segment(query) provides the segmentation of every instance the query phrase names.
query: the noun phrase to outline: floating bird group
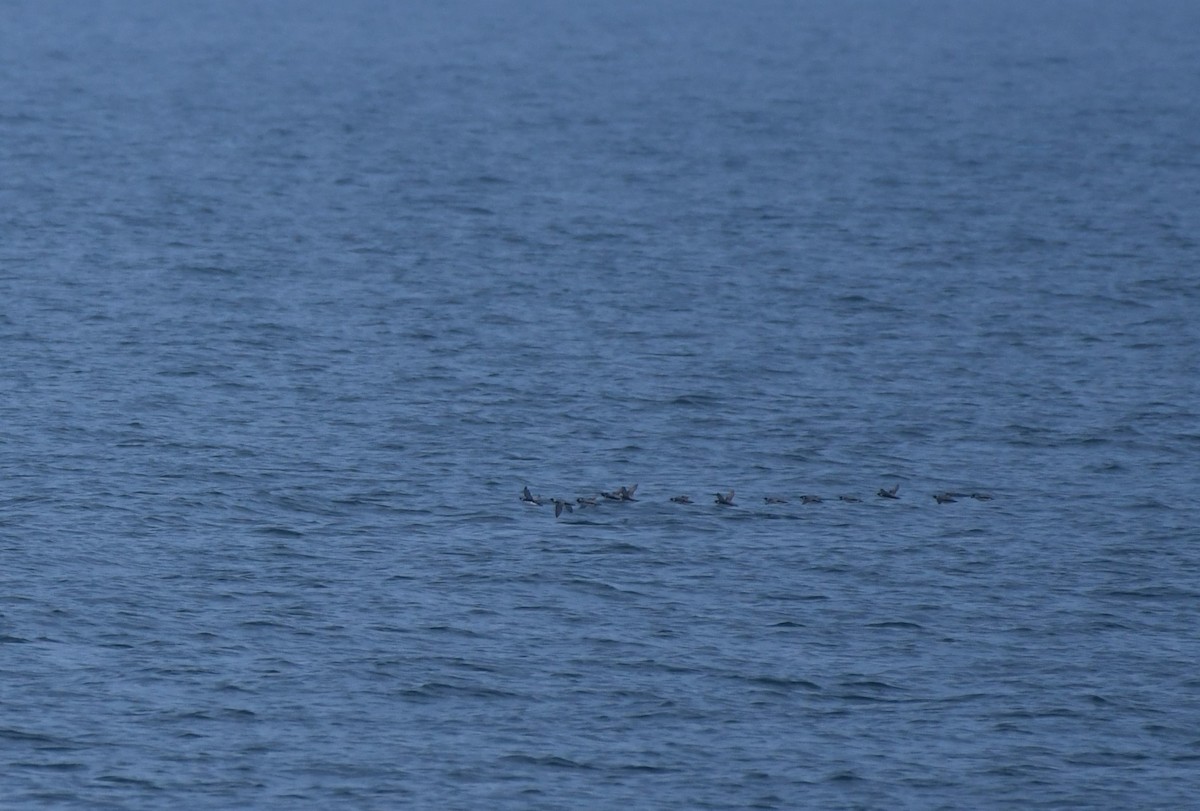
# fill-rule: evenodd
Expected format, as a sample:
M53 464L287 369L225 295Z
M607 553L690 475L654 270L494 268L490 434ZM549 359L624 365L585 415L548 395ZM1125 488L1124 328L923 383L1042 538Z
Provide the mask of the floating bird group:
M574 504L567 500L558 498L544 499L540 496L532 494L528 486L523 487L519 500L531 506L542 506L548 502L554 505L556 518L564 512L573 513L576 508L598 507L602 500L617 502L634 502L639 500L634 496L638 488L637 483L627 486L622 486L610 491L602 491L595 497L577 497ZM932 495L937 504L953 503L961 499L970 498L981 501L992 500L989 494L977 492L969 493L950 491L942 491ZM734 501L735 490L714 493L714 504L728 507L737 506ZM876 494L880 499L900 500L898 483L889 488L880 488ZM762 499L766 505L789 505L789 499L779 496L766 496ZM806 494L799 497L801 504L821 504L824 500L820 495ZM681 494L668 498L671 503L689 505L694 503L689 495ZM837 497L839 501L850 503L861 503L862 499L852 495L844 494Z

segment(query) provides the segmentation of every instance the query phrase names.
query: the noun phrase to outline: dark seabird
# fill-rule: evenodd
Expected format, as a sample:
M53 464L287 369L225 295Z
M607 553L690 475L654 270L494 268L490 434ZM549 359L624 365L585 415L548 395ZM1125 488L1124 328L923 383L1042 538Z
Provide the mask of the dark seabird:
M721 505L730 506L734 506L734 490L730 490L727 494L715 493L715 503Z
M763 498L766 504L788 504L789 502L787 498L767 496Z
M879 489L877 493L878 497L893 499L898 499L897 491L898 493L899 484L898 484L889 489Z
M520 500L528 504L540 506L544 503L540 496L536 496L532 495L528 487L525 486L520 497Z
M564 510L569 513L573 513L573 507L569 502L555 498L553 500L555 507L555 518L559 517Z
M801 502L804 504L822 503L823 499L817 495L803 495L801 498Z
M938 504L953 503L957 501L955 494L946 492L944 493L936 493L932 495Z
M635 484L628 487L622 486L613 491L601 491L600 495L606 499L616 501L636 501L637 499L633 497L639 484Z
M851 495L841 495L837 497L841 501L849 503L860 503L861 499L855 496Z
M581 508L586 507L593 507L597 506L597 499L593 497L577 497L576 501Z
M993 499L991 495L986 493L971 493L970 497L977 500L982 500L984 501Z
M671 502L682 504L689 504L693 503L689 496L685 495L679 495L670 498Z

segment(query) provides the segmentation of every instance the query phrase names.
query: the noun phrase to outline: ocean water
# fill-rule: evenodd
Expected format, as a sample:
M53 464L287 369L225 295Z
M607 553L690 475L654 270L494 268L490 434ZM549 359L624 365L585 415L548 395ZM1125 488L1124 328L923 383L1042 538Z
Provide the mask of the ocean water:
M1200 6L1187 2L625 2L205 2L14 0L0 11L0 793L1 808L978 809L1200 808L1200 106ZM520 503L521 489L570 500L637 482L637 500L564 513ZM991 494L938 505L937 491Z

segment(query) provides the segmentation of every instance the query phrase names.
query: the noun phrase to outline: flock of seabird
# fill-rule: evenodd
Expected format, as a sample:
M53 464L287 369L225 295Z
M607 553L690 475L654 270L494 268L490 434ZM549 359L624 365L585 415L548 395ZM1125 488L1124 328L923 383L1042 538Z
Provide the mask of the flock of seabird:
M536 506L553 503L556 517L561 516L563 512L572 513L576 507L581 509L597 506L605 501L624 502L639 501L635 496L638 487L636 483L630 486L623 486L610 491L602 491L595 497L577 497L574 504L567 500L556 498L545 499L538 495L532 494L528 486L524 487L519 499L527 505ZM970 498L984 502L992 498L989 494L978 492L968 493L952 491L945 491L932 494L933 499L939 504L953 503L960 499ZM724 492L714 492L715 504L729 507L736 506L734 499L735 490ZM885 499L899 499L899 483L889 488L881 488L876 492L877 497ZM762 499L766 505L781 505L790 503L789 499L777 496L766 496ZM801 495L798 500L803 504L823 503L821 495ZM689 494L671 496L668 501L678 504L694 504ZM857 503L863 500L853 495L838 495L837 500L844 502Z

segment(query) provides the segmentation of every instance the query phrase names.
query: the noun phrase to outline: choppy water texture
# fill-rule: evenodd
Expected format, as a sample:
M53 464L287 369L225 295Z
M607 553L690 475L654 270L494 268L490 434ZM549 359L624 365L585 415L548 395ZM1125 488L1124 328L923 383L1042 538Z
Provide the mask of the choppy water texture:
M6 809L316 808L563 809L1186 808L1200 795L1200 418L1200 107L1200 6L1185 2L607 3L153 2L6 2L0 37L0 347L0 796ZM564 514L519 503L520 489L570 499L637 482L639 501ZM944 489L995 496L935 504ZM717 507L711 493L731 489L738 506Z

